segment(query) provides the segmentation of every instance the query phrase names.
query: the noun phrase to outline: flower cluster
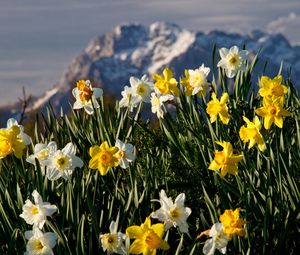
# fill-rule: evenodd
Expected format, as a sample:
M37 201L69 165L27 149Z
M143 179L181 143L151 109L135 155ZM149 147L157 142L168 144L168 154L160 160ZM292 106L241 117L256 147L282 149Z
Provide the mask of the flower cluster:
M78 167L80 168L83 167L83 162L80 158L76 156L76 147L72 143L68 143L62 150L57 149L57 146L55 142L51 142L48 144L36 144L34 148L34 153L27 158L27 162L34 164L36 159L38 160L42 169L42 173L45 174L45 171L48 179L52 181L56 180L62 177L66 180L71 176L75 168Z
M220 217L220 222L215 223L208 231L204 231L203 234L212 238L206 240L205 244L203 248L203 253L206 255L213 255L216 249L220 251L224 255L226 252L228 241L230 241L234 235L245 236L245 232L244 228L245 220L241 219L239 213L241 208L238 208L234 210L226 210Z
M141 254L145 255L152 254L156 254L157 249L167 250L171 247L163 238L164 233L169 230L172 226L177 227L177 225L182 233L188 233L188 225L186 221L188 217L191 213L191 209L187 207L184 207L185 194L183 193L179 194L173 203L172 199L168 198L164 190L161 190L159 200L152 200L160 202L161 208L154 212L144 220L146 221L139 226L135 225L131 226L126 229L126 235L120 232L117 232L117 222L112 221L110 225L110 233L102 234L101 233L100 238L103 250L108 252L108 254L114 253L123 255L124 254ZM123 242L127 239L135 239L127 251ZM151 220L150 217L157 219L164 223L151 224Z
M136 254L142 253L143 255L150 254L156 254L156 250L159 249L167 250L170 247L168 243L162 239L164 232L169 230L172 226L179 227L179 230L183 233L188 233L188 225L186 221L191 213L191 209L187 207L184 207L185 194L183 193L179 194L176 198L174 204L171 198L167 196L164 190L161 190L159 200L152 200L160 202L161 208L149 215L153 218L165 223L159 223L151 225L150 217L147 217L144 223L139 226L131 226L126 229L126 235L131 239L136 239L131 245L129 249L129 253Z
M233 111L234 98L230 96L230 91L219 91L209 79L210 69L203 64L195 69L186 69L183 76L177 81L172 70L168 68L163 69L161 74L152 74L153 82L145 75L140 78L129 77L130 86L125 86L118 107L129 109L120 113L130 114L138 106L151 103L151 110L160 120L160 125L168 121L165 104L171 101L180 107L181 98L192 97L191 101L196 102L195 111L201 111L205 120L203 124L211 129L218 128L218 124L210 124L221 122L220 127L225 129L231 126L230 120L236 115ZM174 200L162 189L159 194L159 199L151 200L160 204L160 208L152 211L141 225L133 225L126 228L125 234L118 230L118 219L110 223L109 232L100 234L99 239L104 252L124 255L129 253L134 254L155 255L158 249L169 250L168 233L173 226L180 235L190 235L189 230L188 218L192 212L191 208L185 206L185 193L180 193ZM238 124L232 132L239 138L238 142L248 143L249 150L256 145L261 153L267 148L268 142L264 138L273 124L282 129L284 117L292 115L285 107L285 96L288 92L288 88L282 84L283 77L279 75L272 79L266 76L261 76L259 94L262 99L262 106L254 111L251 117L247 116L249 112L244 111L239 115ZM47 182L46 178L52 181L51 185L67 180L72 181L71 177L76 168L84 168L84 161L76 155L76 146L70 141L60 150L54 140L47 143L38 143L34 145L33 153L27 157L26 161L39 169ZM58 238L54 232L43 232L43 228L53 214L58 210L57 206L44 201L38 191L32 191L33 201L27 199L19 216L24 219L26 223L32 225L32 231L26 231L25 236L28 241L25 254L52 254ZM116 136L113 145L110 133L107 141L92 139L88 143L89 148L80 153L89 153L88 168L98 170L101 176L101 181L105 181L107 177L103 177L113 168L131 169L135 167L136 150L132 144L126 143L130 136L126 136L125 143L118 138L124 135L119 131L111 134ZM245 227L246 222L240 215L240 207L233 210L226 210L219 218L219 222L215 222L210 229L203 232L208 238L203 247L203 253L207 255L214 254L216 250L225 255L228 242L235 236L242 237L246 236ZM237 143L228 141L230 136L225 139L216 132L216 136L212 139L211 146L222 146L221 150L215 148L214 155L205 167L221 176L221 180L229 174L238 175L238 170L246 160L242 161L246 153ZM24 149L31 143L30 137L24 133L24 128L15 119L9 119L6 128L0 128L0 160L12 154L18 158L22 158ZM247 51L234 46L229 49L223 47L219 51L220 59L217 65L221 74L226 74L227 78L241 79L243 72L247 71L249 60ZM100 107L99 100L103 93L102 89L92 87L90 80L79 80L72 92L76 100L73 106L74 110L83 108L88 115L99 114L94 110ZM258 116L264 118L262 124ZM87 117L93 120L97 118Z
M53 249L56 244L57 236L54 232L47 232L45 233L41 231L48 217L52 216L57 210L57 207L47 202L43 202L43 200L39 193L35 189L32 194L34 200L33 204L28 198L25 202L25 204L23 207L23 211L20 217L24 219L27 224L33 225L33 231L25 231L25 238L28 240L25 254L28 255L40 254L45 255L53 255Z
M119 166L125 169L129 167L129 163L135 160L135 155L133 154L134 148L132 144L127 144L122 142L121 140L117 139L115 146L110 147L107 141L105 141L99 146L95 145L90 148L89 152L91 159L89 162L89 168L94 169L98 169L101 175L106 175L110 169L110 168Z
M291 114L290 112L284 109L284 101L285 103L284 95L288 92L288 88L281 84L282 80L282 76L278 75L274 79L270 79L270 78L266 76L262 76L260 81L261 87L258 92L263 99L263 106L255 111L256 114L264 118L264 129L270 129L271 125L274 123L277 127L282 128L283 126L283 117L290 116Z

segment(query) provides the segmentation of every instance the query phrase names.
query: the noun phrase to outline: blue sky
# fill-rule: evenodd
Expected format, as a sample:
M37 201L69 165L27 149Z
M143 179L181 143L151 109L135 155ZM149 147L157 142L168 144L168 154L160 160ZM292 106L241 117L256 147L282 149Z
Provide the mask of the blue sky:
M300 44L300 0L179 0L74 0L0 0L0 105L15 101L21 94L23 85L27 92L36 95L40 95L47 89L51 88L55 82L59 80L67 66L87 45L90 40L97 36L109 31L120 22L138 22L144 24L148 24L155 21L167 21L176 23L182 27L197 31L208 31L214 29L236 32L245 33L257 28L271 32L281 32L294 44Z

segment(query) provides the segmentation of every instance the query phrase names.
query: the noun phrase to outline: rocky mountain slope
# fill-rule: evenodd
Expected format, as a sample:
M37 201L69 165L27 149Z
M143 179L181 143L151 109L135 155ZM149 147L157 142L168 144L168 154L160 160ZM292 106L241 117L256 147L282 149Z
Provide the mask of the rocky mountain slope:
M198 67L203 63L207 66L212 66L211 54L213 45L216 44L218 48L236 45L241 48L245 45L248 50L254 55L260 51L260 63L256 68L257 72L261 73L265 61L268 61L267 74L271 76L276 74L282 61L283 61L285 71L291 66L293 69L293 74L300 73L300 47L293 47L281 34L267 34L260 31L253 31L247 35L231 34L219 31L212 31L207 33L199 32L194 32L181 28L176 25L162 22L156 22L148 26L137 24L123 24L116 27L111 32L96 38L89 43L85 50L74 59L57 84L43 96L34 101L32 105L32 109L37 110L45 106L50 99L53 106L58 109L68 107L69 100L72 104L74 100L70 92L75 85L77 80L82 79L90 79L94 85L102 87L105 93L114 95L120 98L120 92L127 83L131 75L140 77L144 74L152 74L156 72L160 72L164 67L169 66L174 70L177 77L183 74L185 68L194 68ZM294 76L294 81L299 84L300 78L299 74L298 77Z

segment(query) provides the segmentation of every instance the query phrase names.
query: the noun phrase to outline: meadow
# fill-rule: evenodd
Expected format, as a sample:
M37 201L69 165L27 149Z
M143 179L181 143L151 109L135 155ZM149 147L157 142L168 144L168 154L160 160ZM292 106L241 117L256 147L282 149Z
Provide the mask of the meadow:
M105 90L94 88L90 81L79 80L73 89L74 101L70 102L71 114L55 113L50 105L46 114L36 114L32 136L28 136L20 123L11 119L0 131L0 254L141 254L145 255L164 254L295 254L300 245L300 197L299 190L300 172L300 142L299 115L300 107L297 89L289 77L282 77L280 68L276 77L268 77L267 64L258 77L252 76L260 55L251 57L247 49L240 50L236 47L218 49L214 47L212 54L213 64L210 68L202 65L197 69L188 69L176 79L171 69L167 68L151 77L128 77L130 86L126 86L122 92L122 99L113 106L105 101Z

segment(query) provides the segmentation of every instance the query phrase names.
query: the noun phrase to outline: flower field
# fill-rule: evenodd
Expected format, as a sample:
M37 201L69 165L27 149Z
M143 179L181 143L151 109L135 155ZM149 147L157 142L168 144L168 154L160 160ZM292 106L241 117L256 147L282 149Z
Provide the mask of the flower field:
M260 56L250 57L247 49L229 48L213 49L211 68L200 63L198 69L187 69L176 77L169 67L151 77L129 77L129 85L121 93L122 99L112 106L104 102L105 91L96 87L88 80L81 80L74 84L71 114L55 114L50 105L46 114L40 114L36 117L33 134L29 136L23 126L14 119L9 119L6 127L0 128L0 254L141 254L145 255L164 254L177 255L208 254L296 254L300 244L300 195L299 191L300 175L300 105L297 90L289 77L283 77L279 69L277 77L268 77L267 63L259 78L251 75Z

